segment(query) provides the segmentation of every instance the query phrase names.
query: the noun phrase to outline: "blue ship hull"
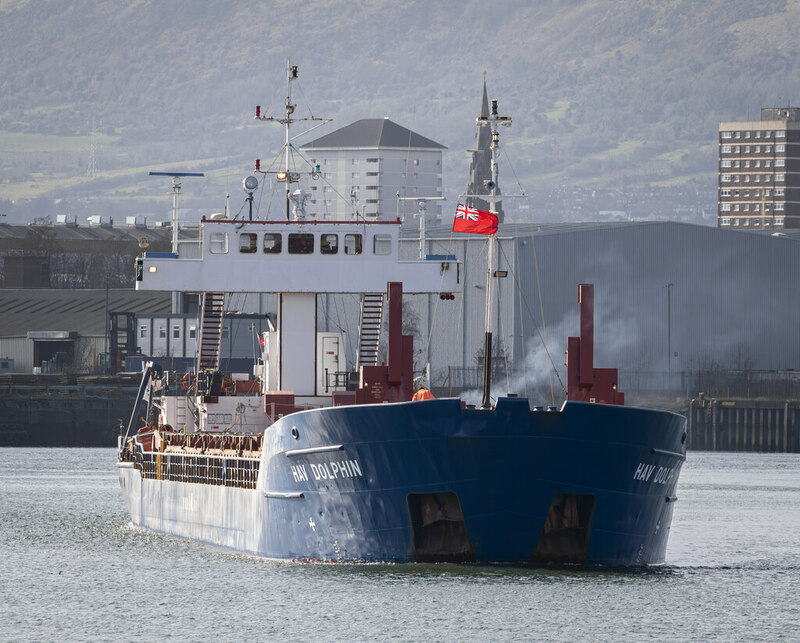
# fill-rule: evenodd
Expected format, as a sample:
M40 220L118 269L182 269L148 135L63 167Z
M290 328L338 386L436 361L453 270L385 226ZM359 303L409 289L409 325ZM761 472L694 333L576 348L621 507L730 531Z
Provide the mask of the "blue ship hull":
M338 407L300 412L282 418L267 430L258 487L261 531L257 553L273 558L363 561L467 561L501 563L574 563L610 565L644 565L664 562L678 477L685 455L685 417L664 411L568 401L560 411L531 411L525 398L501 398L493 410L462 409L459 399Z

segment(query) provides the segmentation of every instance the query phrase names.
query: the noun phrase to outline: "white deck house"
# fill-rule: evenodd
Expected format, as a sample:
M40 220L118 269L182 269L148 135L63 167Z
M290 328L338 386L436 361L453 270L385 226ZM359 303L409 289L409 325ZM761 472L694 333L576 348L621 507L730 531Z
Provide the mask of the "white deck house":
M356 211L368 221L394 221L398 216L406 220L419 210L415 200L399 200L397 196L414 199L442 197L442 150L447 148L387 119L362 119L301 146L304 155L320 167L319 179L309 181L310 196L306 209L310 217L322 220L350 220L357 217ZM437 221L441 215L441 202L433 201L427 205L427 215Z

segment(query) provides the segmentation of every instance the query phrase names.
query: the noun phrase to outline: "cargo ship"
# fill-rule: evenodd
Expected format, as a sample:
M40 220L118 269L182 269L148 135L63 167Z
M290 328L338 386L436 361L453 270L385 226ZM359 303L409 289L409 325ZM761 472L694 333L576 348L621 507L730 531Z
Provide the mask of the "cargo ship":
M423 254L415 261L400 258L400 222L324 221L289 217L283 220L202 219L193 252L182 252L176 236L172 253L145 252L136 260L136 289L199 293L202 302L196 371L188 374L164 372L155 362L146 365L127 433L119 438L118 476L134 526L273 559L336 562L427 562L636 566L664 563L680 470L685 459L686 419L672 412L624 406L624 396L617 388L617 370L593 367L593 287L579 285L580 333L568 341L566 400L560 407L535 407L520 395L492 396L491 379L494 232L486 232L489 247L483 400L472 406L457 398L414 400L413 337L402 334L402 293L438 293L444 303L460 296L464 270L456 256ZM219 351L226 293L276 293L277 313L270 330L261 336L261 355L254 378L221 373ZM341 363L344 334L317 331L317 300L321 293L352 293L362 297L357 369ZM499 144L498 126L511 123L493 111L478 122L492 131L492 169ZM289 65L285 118L278 119L288 129L294 119L290 85L298 71ZM378 358L378 349L384 316L389 320L384 360ZM496 194L490 180L485 197L492 209ZM147 404L142 427L136 421L142 404Z

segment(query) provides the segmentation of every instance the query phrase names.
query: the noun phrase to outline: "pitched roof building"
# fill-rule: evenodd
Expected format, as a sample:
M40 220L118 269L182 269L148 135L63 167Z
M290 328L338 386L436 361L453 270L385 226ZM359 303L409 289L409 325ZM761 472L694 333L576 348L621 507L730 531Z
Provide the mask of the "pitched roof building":
M442 193L442 150L447 148L386 118L382 119L362 119L301 146L301 150L320 168L317 179L310 182L310 196L306 205L306 213L319 219L344 220L362 217L367 220L390 220L411 215L417 211L416 198L440 197ZM432 215L441 215L441 206L434 200L426 210Z

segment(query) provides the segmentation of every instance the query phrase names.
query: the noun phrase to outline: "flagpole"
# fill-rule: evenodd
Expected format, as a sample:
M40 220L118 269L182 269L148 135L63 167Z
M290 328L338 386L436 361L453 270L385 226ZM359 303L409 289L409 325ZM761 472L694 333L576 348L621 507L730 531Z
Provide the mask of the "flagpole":
M483 368L483 391L481 409L491 409L492 342L493 321L492 308L494 297L494 288L495 233L489 235L488 245L485 320L484 359ZM492 137L491 146L491 179L486 182L486 187L489 191L489 200L491 212L496 214L497 164L496 154L499 147L499 139L498 124L510 126L511 118L498 116L498 101L494 98L491 102L491 114L487 117L479 117L478 122L481 126L490 125Z

